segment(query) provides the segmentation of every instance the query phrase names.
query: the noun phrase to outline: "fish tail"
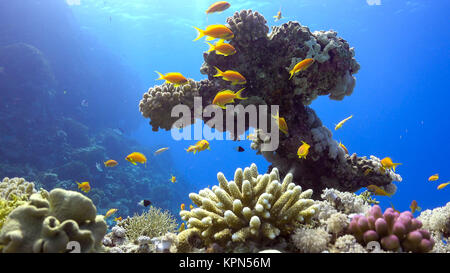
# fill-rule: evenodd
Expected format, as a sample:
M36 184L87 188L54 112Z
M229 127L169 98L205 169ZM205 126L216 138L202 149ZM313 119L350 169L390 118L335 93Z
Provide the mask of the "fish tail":
M218 68L215 66L213 67L217 70L217 74L215 75L214 76L214 77L218 77L222 76L223 72Z
M401 165L403 164L401 163L394 163L393 166L394 173L396 170L396 166Z
M246 97L242 97L241 95L242 91L246 88L245 87L241 89L235 93L236 98L239 99L244 100L248 98Z
M208 51L206 52L210 52L215 50L215 46L212 44L208 42L206 42L210 47Z
M196 39L192 40L194 41L198 40L204 36L205 36L204 31L201 29L194 26L194 28L198 31L198 35Z
M289 80L293 77L294 73L293 71L290 71L290 75Z
M155 71L159 76L160 77L156 80L165 80L165 76L161 73L157 71Z

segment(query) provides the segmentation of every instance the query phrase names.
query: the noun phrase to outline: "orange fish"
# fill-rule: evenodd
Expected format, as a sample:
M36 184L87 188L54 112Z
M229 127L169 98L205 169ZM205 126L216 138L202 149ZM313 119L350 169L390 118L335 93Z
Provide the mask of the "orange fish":
M216 12L220 13L221 12L227 9L231 6L228 2L224 1L219 1L214 3L206 10L206 14L208 14Z
M198 31L198 35L196 39L192 40L194 41L198 40L204 36L208 36L207 41L209 41L213 40L217 38L221 39L228 40L232 39L234 36L233 32L227 27L224 25L219 25L210 25L204 30L201 29L194 26L194 28Z
M345 145L340 142L339 141L339 146L344 150L346 154L349 154L348 150Z
M167 82L174 84L175 87L177 87L187 83L188 81L181 73L175 72L171 72L164 75L161 73L157 71L155 71L159 76L160 77L156 80L164 80Z
M200 140L194 145L190 145L188 149L185 150L188 152L193 152L195 155L198 152L203 151L207 149L210 150L209 143L207 140Z
M306 158L307 154L308 156L310 145L309 146L306 142L302 141L300 142L304 143L298 148L297 154L301 160L301 158L307 159Z
M137 162L142 164L146 164L147 160L145 156L141 153L137 152L132 152L134 153L129 154L125 159L134 165L137 165L136 161Z
M121 216L119 217L114 218L114 221L117 222L122 221L123 220Z
M232 85L243 84L247 83L246 82L246 78L243 75L236 71L230 70L228 70L224 72L215 66L214 66L217 71L217 74L213 76L216 77L222 77L224 80L233 82L232 83Z
M435 174L431 176L430 176L428 180L429 181L435 181L439 179L439 174Z
M176 177L172 175L171 174L171 178L169 180L170 182L175 183L176 181Z
M212 104L216 105L224 109L226 109L225 105L229 103L234 103L234 99L238 99L243 100L248 99L241 96L242 91L246 88L243 88L236 92L231 91L233 90L226 90L218 92L214 98Z
M442 189L448 185L450 184L450 182L446 182L448 183L443 183L438 186L437 188L438 190Z
M181 210L185 210L185 205L183 202L180 206Z
M108 210L104 217L104 219L108 218L109 217L113 214L119 210L114 208L109 210Z
M81 182L83 183L76 182L78 186L78 189L82 189L80 190L85 192L86 193L87 193L91 190L91 186L90 186L89 182Z
M371 191L374 195L385 196L391 197L393 195L392 193L388 193L383 189L375 185L370 185L366 187L366 188Z
M305 70L311 65L314 63L314 59L310 58L306 59L305 59L296 64L292 70L290 72L290 80L293 76L293 75L301 71Z
M224 43L224 41L225 40L221 39L214 45L208 42L207 43L210 47L208 51L209 52L214 51L219 55L229 56L234 54L236 53L236 49L230 44Z
M420 211L422 210L421 207L419 207L416 200L413 200L411 203L410 208L412 213L414 213L416 211Z
M403 164L401 163L393 163L391 158L389 157L387 157L381 160L382 168L384 170L391 169L395 172L396 165L397 166Z
M275 119L280 131L281 131L286 135L288 135L288 127L286 122L284 118L279 116L279 115L278 111L276 115L273 115L271 116Z
M185 230L185 223L184 222L180 225L179 232L181 232Z
M118 163L118 162L114 160L110 159L112 160L106 160L108 161L104 162L104 165L107 167L113 167L119 164Z

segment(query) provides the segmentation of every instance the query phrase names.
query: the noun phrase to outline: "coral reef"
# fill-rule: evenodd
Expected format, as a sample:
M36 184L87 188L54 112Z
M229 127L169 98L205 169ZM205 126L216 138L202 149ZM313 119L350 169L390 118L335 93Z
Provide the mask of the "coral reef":
M391 208L387 208L382 215L381 209L378 205L374 205L370 210L366 216L360 215L355 215L349 225L348 231L353 234L360 243L366 244L372 241L379 241L383 249L392 251L396 251L401 247L403 251L410 252L428 252L434 247L434 241L427 230L421 229L422 223L418 220L414 218L411 212L407 211L400 213L396 212Z
M44 252L68 252L68 242L75 241L79 243L81 252L94 252L101 251L101 243L106 231L107 227L102 215L96 215L96 209L90 199L77 192L69 191L61 189L54 189L49 193L45 190L32 194L29 198L29 202L14 209L9 215L0 233L0 244L2 251L6 253L17 252L39 253Z
M422 227L430 232L431 236L436 243L432 251L432 252L445 253L450 253L450 202L445 205L446 206L436 208L432 210L427 209L427 210L421 212L417 219L422 222Z
M268 136L261 128L265 128L261 121L256 125L260 132L251 147L263 155L282 176L290 172L298 178L297 184L314 191L315 197L325 188L332 188L348 191L355 191L362 187L372 184L380 186L389 185L394 181L401 181L401 177L391 171L380 172L380 160L373 155L369 158L346 154L332 138L332 132L325 127L308 104L319 96L326 95L335 100L341 100L345 97L352 94L355 84L354 74L358 72L359 66L354 57L354 49L334 31L320 31L312 32L306 27L297 22L289 22L273 27L270 33L263 15L249 10L242 10L227 19L228 26L233 32L235 37L230 42L237 50L236 54L229 56L218 55L213 52L203 53L204 62L200 70L202 74L208 75L208 79L197 82L190 81L186 87L173 87L170 83L152 87L144 94L139 106L142 116L151 119L150 123L154 132L161 128L168 130L174 126L181 127L191 124L193 117L203 118L207 125L215 128L214 124L207 122L212 118L201 115L204 107L211 104L218 91L231 88L227 82L214 76L216 72L215 66L223 70L229 69L241 72L247 80L243 94L249 99L239 102L242 106L253 105L280 105L280 116L284 117L289 127L289 136L281 135L278 149L274 152L261 151L261 145ZM187 105L191 111L191 117L185 119L182 124L174 124L176 119L172 117L170 109L177 104ZM315 62L308 69L297 74L289 81L289 72L296 63L306 58L314 58ZM295 153L302 140L312 145L307 159L299 159ZM242 134L250 125L246 121L245 128L237 126L230 128L216 128L218 131L227 130L234 136ZM236 113L222 110L224 122L228 118L235 120ZM201 96L201 105L194 109L193 96ZM267 113L258 112L259 118ZM248 114L243 115L248 122Z
M305 253L317 253L326 252L328 249L328 243L330 242L331 236L327 231L322 228L309 228L305 227L307 228L302 228L296 229L294 233L291 237L296 247L300 252Z
M180 241L188 241L179 237L189 237L188 234L194 233L200 235L206 245L217 243L223 245L231 239L232 242L269 242L280 235L286 236L291 232L301 223L308 223L318 211L318 207L311 198L312 190L302 191L301 187L292 183L293 175L287 174L282 181L276 168L272 169L271 174L258 175L257 166L253 164L243 170L239 167L235 172L234 181L228 181L220 171L217 176L219 184L211 189L206 188L197 193L191 193L189 197L197 207L190 211L184 210L180 211L181 219L187 221L187 229L178 235Z

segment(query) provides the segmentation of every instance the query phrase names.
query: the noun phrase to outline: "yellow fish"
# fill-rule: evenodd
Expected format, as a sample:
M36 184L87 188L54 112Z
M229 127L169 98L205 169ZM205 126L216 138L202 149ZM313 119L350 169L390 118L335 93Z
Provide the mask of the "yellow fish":
M274 19L275 17L275 21L277 21L283 18L281 14L281 7L280 9L277 14L278 15L273 16Z
M175 183L176 181L176 177L172 175L171 174L171 178L169 180L170 182Z
M352 118L352 115L348 117L341 121L335 126L335 130L337 130L342 127L344 123L348 121L348 120Z
M420 211L422 210L421 207L419 207L416 200L413 200L411 203L410 208L412 213L414 213L416 211Z
M435 174L431 176L428 178L428 181L435 181L439 179L439 174Z
M301 160L301 158L307 159L306 158L307 154L308 156L310 145L309 146L306 142L302 141L300 142L304 143L298 148L297 154Z
M401 163L393 163L391 158L389 157L387 157L381 160L382 168L385 171L389 169L393 169L394 173L395 171L396 166L403 164Z
M224 72L215 66L214 66L217 71L217 74L213 76L216 77L222 77L223 80L229 81L233 82L230 84L234 85L241 84L246 84L246 79L243 75L236 71L231 70L227 70Z
M222 108L222 109L226 109L225 105L229 103L234 103L234 99L238 99L243 100L248 99L241 96L242 91L246 88L243 88L236 92L236 93L231 90L226 90L218 92L214 98L212 104L216 105Z
M400 215L401 212L395 209L393 204L390 202L389 202L391 206L391 208L395 211L393 212L398 212Z
M197 147L195 145L191 145L186 149L184 149L188 152L194 152L194 155L197 151Z
M227 27L224 25L217 24L219 25L210 25L204 30L201 29L194 26L194 28L198 31L198 35L196 39L192 40L194 41L198 40L204 36L209 36L206 40L208 41L213 40L217 38L221 39L228 40L232 39L234 36L233 32Z
M284 118L279 116L279 115L278 111L276 115L273 115L271 116L275 119L280 131L281 131L286 135L288 135L288 127L286 122Z
M219 12L219 13L229 8L230 6L230 4L228 2L224 1L219 1L214 3L206 10L206 14L214 13L215 12Z
M193 152L195 155L198 152L203 151L207 149L210 150L209 143L208 141L204 140L200 140L194 145L190 145L188 149L185 150L188 152Z
M314 63L314 59L310 58L306 58L308 59L305 59L296 64L292 70L290 72L290 80L293 76L293 75L301 71L305 70L311 65Z
M123 220L121 216L119 217L114 218L114 221L117 222L122 221Z
M91 186L90 186L89 182L81 182L83 183L76 182L78 186L78 189L82 189L80 190L85 192L86 193L87 193L91 190Z
M179 232L181 232L185 230L185 223L184 222L180 225Z
M190 208L191 211L194 207L191 203Z
M349 154L348 150L345 145L340 142L339 141L339 146L344 150L346 154Z
M393 195L392 193L388 193L383 189L375 185L370 185L366 187L366 188L371 191L374 195L385 196L391 197Z
M119 164L118 163L118 162L114 160L110 159L112 160L106 160L108 161L104 162L104 165L107 167L113 167Z
M113 214L119 210L117 209L113 209L115 208L108 210L104 217L104 219L108 218L109 217Z
M183 202L180 206L181 210L185 210L185 205Z
M208 51L209 52L214 51L219 55L229 56L234 54L236 53L236 49L230 44L224 43L224 41L225 40L221 39L214 45L208 42L207 43L210 47Z
M442 189L448 185L450 184L450 182L446 182L448 183L443 183L438 186L437 188L438 190Z
M141 153L137 152L132 152L134 153L129 154L125 159L134 165L138 165L137 164L136 162L147 165L146 164L147 160L145 156Z
M175 87L177 87L187 83L188 81L181 73L175 72L171 72L164 75L161 73L157 71L155 71L159 76L160 77L156 79L159 80L164 80L167 82L174 84Z

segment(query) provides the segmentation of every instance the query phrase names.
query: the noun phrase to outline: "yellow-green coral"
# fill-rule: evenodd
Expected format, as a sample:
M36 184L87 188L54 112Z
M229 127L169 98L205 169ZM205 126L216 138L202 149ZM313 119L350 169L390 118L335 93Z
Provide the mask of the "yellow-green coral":
M368 190L367 190L363 192L358 196L361 198L366 202L369 204L373 205L374 204L379 204L379 200L378 202L375 198L371 198L375 195L373 193Z
M281 183L277 168L272 169L271 174L258 175L257 166L253 164L243 170L240 168L236 170L233 181L228 181L220 171L217 175L219 186L215 186L211 189L206 188L197 193L191 193L188 197L199 207L188 211L183 209L180 213L181 218L187 222L188 230L192 229L197 230L207 245L213 242L224 243L230 239L234 242L243 242L250 238L256 240L265 238L273 239L282 234L288 234L300 223L308 223L318 210L318 206L311 198L312 190L302 191L301 187L292 183L293 175L287 174Z
M168 211L163 211L159 208L151 206L148 211L145 212L140 215L136 214L132 217L128 217L122 221L117 224L122 227L126 230L126 235L127 239L131 241L135 241L140 236L147 236L151 238L164 235L168 232L174 232L178 225L173 215Z

